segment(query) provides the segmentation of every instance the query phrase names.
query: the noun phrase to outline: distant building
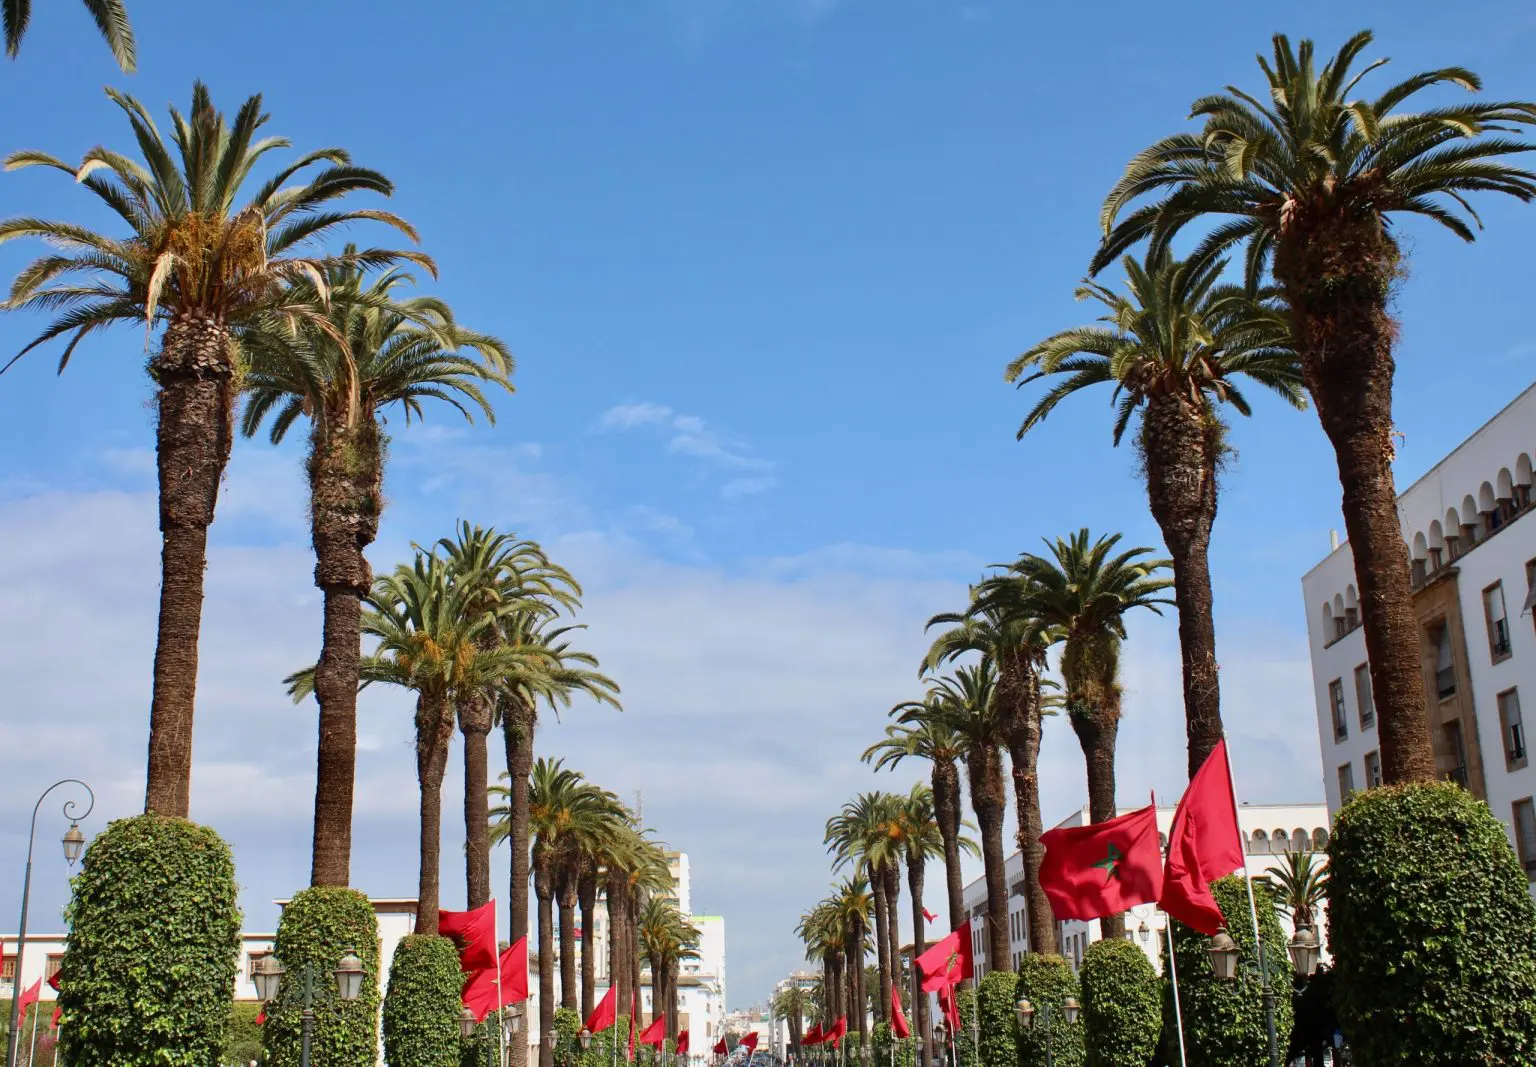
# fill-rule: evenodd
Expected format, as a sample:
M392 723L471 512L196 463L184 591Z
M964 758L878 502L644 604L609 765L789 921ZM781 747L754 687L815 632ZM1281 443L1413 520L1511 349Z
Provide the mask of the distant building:
M1532 513L1532 458L1536 453L1536 388L1534 384L1397 497L1403 538L1409 553L1428 725L1440 773L1486 801L1503 823L1530 879L1536 884L1536 768L1532 767L1522 703L1536 703L1536 521ZM1348 543L1338 544L1302 580L1328 809L1335 812L1351 792L1382 783L1380 747L1352 552Z

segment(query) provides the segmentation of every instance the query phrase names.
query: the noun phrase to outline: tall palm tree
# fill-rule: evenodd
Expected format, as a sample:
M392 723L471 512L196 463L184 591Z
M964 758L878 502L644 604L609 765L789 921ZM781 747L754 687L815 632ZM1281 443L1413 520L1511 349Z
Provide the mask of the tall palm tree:
M1134 437L1151 508L1172 558L1175 602L1178 610L1189 773L1192 777L1223 736L1208 551L1217 505L1219 471L1228 452L1222 404L1246 416L1252 413L1238 383L1243 377L1273 392L1298 409L1306 406L1284 301L1267 289L1255 297L1240 287L1219 285L1226 260L1177 261L1165 250L1141 262L1126 256L1127 287L1124 296L1088 280L1077 291L1078 298L1095 300L1105 308L1098 325L1073 328L1044 339L1008 365L1006 380L1027 384L1053 375L1061 378L1030 410L1019 430L1020 437L1047 417L1064 398L1100 384L1113 383L1118 410L1112 439L1118 445L1136 411L1142 414Z
M965 755L965 739L944 718L936 689L930 689L922 701L903 702L889 712L900 720L888 726L884 737L866 750L861 758L878 769L893 768L906 758L917 758L929 761L936 822L943 844L949 929L957 929L966 923L961 864L961 851L980 854L974 842L963 834L962 791L958 763Z
M1272 60L1259 59L1266 85L1256 97L1234 87L1195 101L1191 116L1205 120L1202 131L1167 137L1137 154L1108 196L1101 215L1105 236L1091 266L1095 273L1144 237L1158 253L1185 226L1199 221L1211 226L1193 255L1202 261L1244 244L1246 276L1253 289L1269 266L1289 308L1303 379L1337 457L1345 525L1356 569L1386 783L1436 778L1433 746L1425 727L1420 644L1391 466L1395 323L1388 309L1394 283L1403 270L1403 251L1389 224L1392 215L1422 215L1470 242L1481 223L1466 197L1481 190L1536 200L1536 174L1503 161L1536 145L1506 136L1514 127L1536 123L1536 103L1474 100L1413 112L1400 110L1422 91L1443 85L1479 91L1479 77L1462 67L1417 72L1371 99L1353 96L1364 78L1387 61L1379 60L1354 68L1373 36L1361 31L1317 69L1312 41L1273 37Z
M1277 904L1289 914L1295 927L1316 927L1316 912L1326 900L1329 875L1326 865L1318 862L1317 854L1310 851L1287 850L1283 855L1280 867L1269 872L1268 876L1278 889Z
M927 626L947 624L951 627L936 636L924 664L931 671L943 663L974 652L998 666L997 702L1002 738L1008 753L1014 788L1017 843L1021 856L1031 951L1047 954L1057 953L1057 929L1049 903L1038 881L1044 851L1039 841L1043 828L1039 790L1038 764L1043 731L1043 717L1048 713L1042 676L1051 635L1033 603L1033 586L1025 580L1016 580L1007 586L995 588L990 607L934 616Z
M666 856L661 847L636 826L635 815L630 812L628 830L617 837L605 851L604 889L609 920L610 976L618 991L618 1011L621 1017L629 1015L638 1001L640 969L639 915L645 899L668 891L672 884Z
M834 871L850 865L866 879L872 890L874 924L880 1004L877 1014L889 1023L890 994L899 959L900 939L890 936L896 903L891 897L890 873L895 872L898 878L902 853L896 833L901 798L891 793L866 792L844 805L839 814L827 821L823 840L834 857Z
M0 242L36 236L63 250L37 259L16 277L4 308L48 311L55 318L11 362L48 341L69 334L60 359L61 371L82 339L115 323L165 324L159 345L147 366L157 388L157 456L162 547L160 600L150 720L145 810L176 817L188 816L195 696L207 537L232 442L244 335L278 325L327 327L326 309L292 284L320 277L337 261L378 267L408 259L431 267L430 260L415 253L369 249L337 257L300 251L350 222L374 220L416 237L405 220L378 210L333 210L327 205L353 191L390 192L393 186L380 173L353 166L346 152L335 148L308 153L271 176L242 204L242 187L262 156L289 143L280 137L255 138L267 119L258 96L248 99L231 125L214 108L206 87L196 83L189 118L171 109L174 130L169 144L137 100L108 88L108 96L126 112L145 163L100 146L87 152L79 168L36 150L12 154L5 167L47 166L62 171L98 197L125 225L127 237L110 236L73 223L21 217L0 222ZM323 163L306 185L291 184L296 177Z
M979 610L1006 610L1005 603L1017 596L1021 582L1026 588L1034 617L1052 636L1064 645L1059 665L1065 686L1065 707L1085 758L1091 822L1099 823L1116 817L1115 758L1122 692L1118 678L1126 614L1140 607L1156 612L1169 601L1159 596L1173 582L1153 575L1167 567L1167 561L1141 559L1152 550L1141 546L1114 554L1121 535L1107 535L1090 542L1089 530L1083 528L1066 540L1047 541L1050 557L1024 554L1001 575L983 580L975 595ZM1105 938L1123 935L1123 915L1101 919L1101 932Z
M314 678L319 720L311 885L344 886L349 882L357 723L356 705L359 677L361 606L374 577L364 552L376 537L384 502L385 412L398 405L407 423L424 415L423 401L442 400L471 421L476 406L494 423L494 414L478 383L489 382L509 388L510 356L500 340L457 327L446 305L431 298L396 299L395 290L410 278L394 270L367 281L357 265L339 262L325 272L330 305L323 326L307 322L293 335L274 328L250 339L242 434L253 437L271 415L270 441L277 445L301 416L310 419L308 472L312 542L316 556L315 583L324 597L322 647ZM296 299L323 304L323 292L307 279Z
M913 960L926 950L924 904L923 899L927 859L944 856L945 843L936 819L932 787L919 782L901 800L897 814L899 838L905 854L913 931ZM919 1037L920 1067L932 1067L932 1050L927 995L920 991L920 976L914 966L912 970L911 1001L914 1013L913 1022L914 1031Z
M104 39L108 44L119 67L126 73L134 73L136 69L136 45L123 0L84 0L84 4ZM6 54L13 58L18 54L21 41L29 25L31 16L31 0L8 0L0 11L0 19L3 23Z
M1009 894L1002 837L1007 801L1002 750L1005 740L997 690L997 672L993 661L985 658L974 664L957 667L953 674L938 678L930 690L940 719L962 739L968 789L980 839L987 899L986 945L988 970L1010 970L1008 911ZM902 718L921 716L930 712L911 709Z
M841 986L843 953L845 944L841 921L833 901L829 898L821 901L809 911L801 915L795 931L805 944L807 960L820 964L822 972L818 1007L820 1012L819 1021L824 1029L831 1026L841 1012L844 1001Z
M652 896L646 900L639 917L639 943L651 969L652 981L652 1017L664 1014L666 1038L675 1042L678 1031L678 974L680 961L699 958L698 947L702 934L670 901L660 896Z
M847 1013L859 1036L859 1048L867 1047L868 1026L867 1019L868 995L864 962L867 949L866 941L872 917L873 900L868 881L856 874L839 882L832 899L839 928L844 940L842 956L847 977L844 987Z
M774 1019L785 1021L788 1031L788 1043L790 1056L800 1057L804 1020L812 1006L805 990L794 981L775 993L771 999L770 1008Z

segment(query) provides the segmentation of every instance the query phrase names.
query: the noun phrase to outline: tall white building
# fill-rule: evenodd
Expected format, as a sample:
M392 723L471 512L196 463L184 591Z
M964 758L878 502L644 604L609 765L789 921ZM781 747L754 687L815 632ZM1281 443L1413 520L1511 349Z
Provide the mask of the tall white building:
M1532 611L1536 581L1536 519L1532 519L1532 456L1536 454L1536 385L1532 385L1398 497L1398 509L1409 554L1429 730L1440 772L1485 800L1503 822L1529 876L1536 884L1536 771L1531 765L1522 702L1536 710L1536 624ZM1381 759L1352 553L1348 542L1337 546L1302 578L1328 809L1335 812L1352 791L1381 784Z

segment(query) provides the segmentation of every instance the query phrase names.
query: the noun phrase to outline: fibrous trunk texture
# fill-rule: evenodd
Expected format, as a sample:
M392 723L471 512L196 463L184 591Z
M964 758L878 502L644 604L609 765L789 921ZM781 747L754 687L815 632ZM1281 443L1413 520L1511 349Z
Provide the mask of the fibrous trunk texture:
M972 749L966 756L972 804L981 840L986 890L986 922L987 970L1009 970L1008 892L1002 834L1006 805L1006 793L999 750L991 746L981 746Z
M595 868L583 871L578 883L578 901L581 919L581 1012L583 1019L589 1018L595 1007L596 959L594 953L595 908L598 889L598 877Z
M1038 655L1031 649L1019 649L1004 666L998 694L1003 710L1003 724L1013 780L1017 824L1016 841L1021 857L1028 921L1029 951L1053 955L1058 953L1057 930L1050 904L1040 885L1039 874L1044 852L1039 840L1043 829L1040 801L1038 767L1043 725Z
M552 1034L556 1007L554 963L555 954L554 907L554 889L551 884L552 876L543 860L535 866L535 892L537 903L537 917L539 968L539 1034ZM540 1040L539 1045L539 1067L553 1067L553 1048L550 1042Z
M959 929L966 921L960 850L961 798L958 772L953 761L935 761L932 768L931 781L934 797L935 817L943 843L949 926L950 930Z
M576 911L578 900L577 874L573 865L562 864L557 884L557 899L559 907L559 934L560 952L561 1006L575 1010L578 1005L578 985L575 940Z
M889 1023L889 1008L892 977L892 966L886 934L888 907L887 892L882 870L870 863L868 873L872 891L877 953L877 969L881 1005L876 1017Z
M913 944L913 960L926 950L924 905L923 901L926 859L921 850L914 850L908 854L907 870L914 933ZM928 995L920 991L921 976L914 964L911 977L912 1029L919 1042L919 1067L932 1067L933 1050L928 1015Z
M417 705L416 740L417 769L420 789L420 862L416 933L435 935L438 931L440 900L440 855L442 800L442 787L454 725L451 705L445 700L418 697Z
M1085 758L1090 822L1096 824L1115 818L1117 813L1115 757L1119 718L1119 688L1117 683L1097 678L1092 684L1078 689L1078 699L1068 698L1073 705L1070 718ZM1124 936L1125 916L1121 913L1100 918L1101 936L1107 939Z

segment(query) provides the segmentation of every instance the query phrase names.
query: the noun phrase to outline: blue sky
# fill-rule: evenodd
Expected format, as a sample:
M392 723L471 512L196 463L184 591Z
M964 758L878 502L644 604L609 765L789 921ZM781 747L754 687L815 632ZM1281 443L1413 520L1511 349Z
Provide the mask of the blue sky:
M914 695L923 619L957 603L979 568L1083 525L1158 544L1129 451L1110 448L1108 395L1070 403L1022 445L1012 438L1027 401L1000 381L1006 360L1040 336L1085 319L1071 294L1095 241L1098 204L1131 153L1182 124L1190 99L1230 82L1254 86L1254 56L1277 28L1332 46L1367 25L1398 73L1456 63L1483 74L1490 97L1531 98L1536 15L1519 3L1295 4L1291 25L1252 5L1042 5L896 0L638 0L634 3L369 5L270 2L256 20L233 6L132 3L142 73L121 77L75 3L40 4L20 59L0 65L0 149L40 148L73 160L94 144L132 145L101 84L124 86L160 116L201 77L230 112L253 91L299 150L339 143L398 183L391 207L417 224L461 320L507 339L520 364L497 427L468 429L435 411L424 431L397 425L376 569L467 518L539 537L588 583L588 641L626 689L625 715L582 708L543 731L541 745L626 795L642 789L648 822L693 857L696 908L728 916L732 1006L758 998L796 962L793 922L826 888L819 825L857 788L905 788L917 772L872 778L855 761L891 704ZM34 758L0 783L0 847L19 864L24 806L51 777L86 772L115 816L139 803L156 579L151 416L142 337L127 329L84 346L62 379L41 351L0 379L0 543L16 632L0 649L8 689L0 741ZM213 536L193 811L234 841L251 925L271 925L271 904L306 877L313 709L289 707L276 680L313 654L319 635L296 441L277 451L258 441L237 448ZM1266 402L1236 430L1213 551L1226 708L1244 789L1257 802L1322 796L1298 582L1340 524L1333 465L1314 416ZM1475 246L1408 224L1398 387L1399 481L1404 486L1532 380L1536 345L1525 313L1536 212L1514 203L1481 201L1488 232ZM398 698L365 696L356 882L379 896L414 888L408 720ZM1146 618L1129 642L1123 751L1122 800L1178 791L1183 771L1173 621ZM0 211L106 222L61 175L32 171L0 176ZM1045 746L1048 821L1082 802L1081 759L1065 730ZM55 917L64 892L59 871L40 872L36 914ZM0 355L21 347L37 321L0 316ZM447 904L461 891L451 805L445 859ZM37 248L0 246L0 271L9 279Z

